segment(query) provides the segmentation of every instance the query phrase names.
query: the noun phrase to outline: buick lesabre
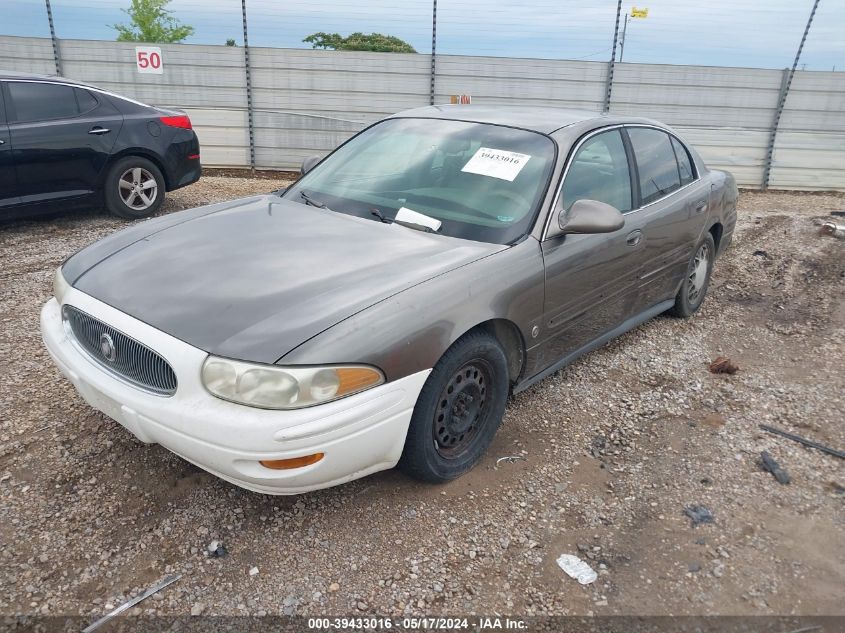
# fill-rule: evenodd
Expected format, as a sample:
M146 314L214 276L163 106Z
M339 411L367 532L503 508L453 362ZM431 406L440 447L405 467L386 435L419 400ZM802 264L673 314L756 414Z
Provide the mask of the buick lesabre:
M323 159L306 159L302 177L287 190L179 212L136 224L74 254L56 271L54 297L42 308L42 336L54 361L90 405L117 421L144 442L156 443L230 482L263 493L292 494L331 486L396 466L422 481L443 482L460 476L481 460L503 417L507 399L620 334L661 313L689 318L704 302L714 261L729 245L735 225L737 189L731 174L707 168L695 150L671 129L653 120L561 110L457 105L406 111L368 127Z

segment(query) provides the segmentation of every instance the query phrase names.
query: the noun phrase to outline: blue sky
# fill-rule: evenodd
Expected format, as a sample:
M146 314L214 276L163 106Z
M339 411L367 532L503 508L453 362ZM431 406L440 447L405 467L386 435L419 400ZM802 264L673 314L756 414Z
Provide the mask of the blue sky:
M623 3L623 13L633 6L649 7L649 18L629 22L624 61L781 68L790 66L812 5L812 0L645 0ZM492 2L488 0L438 0L438 53L450 54L579 59L606 61L610 56L616 7L616 0L533 0ZM301 40L311 32L380 32L395 35L411 43L420 52L431 51L431 0L247 0L251 46L303 47ZM114 39L115 33L108 25L127 20L120 9L128 6L130 0L51 0L58 37L72 39ZM242 43L240 0L171 0L172 15L197 30L187 43L224 43L228 37ZM800 62L809 70L845 70L845 0L822 0ZM2 0L0 35L45 36L49 35L43 0Z

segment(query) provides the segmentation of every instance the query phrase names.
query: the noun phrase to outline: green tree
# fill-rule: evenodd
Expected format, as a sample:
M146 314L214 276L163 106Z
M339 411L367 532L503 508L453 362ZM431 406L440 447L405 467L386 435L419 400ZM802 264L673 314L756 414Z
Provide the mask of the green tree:
M416 53L415 49L408 43L396 37L376 33L366 34L357 32L345 37L337 33L316 32L303 39L304 43L310 43L314 49L364 51L410 53Z
M118 24L110 26L118 32L117 41L159 43L175 43L180 42L194 33L194 27L183 25L165 9L171 0L130 0L130 7L122 10L130 17L130 24Z
M225 45L228 47L236 47L238 46L234 38L228 38L226 41Z

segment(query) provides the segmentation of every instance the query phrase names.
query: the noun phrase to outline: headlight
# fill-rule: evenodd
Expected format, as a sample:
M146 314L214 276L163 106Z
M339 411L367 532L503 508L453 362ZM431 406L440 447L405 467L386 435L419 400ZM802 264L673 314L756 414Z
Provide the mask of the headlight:
M315 367L281 367L255 364L209 356L203 364L201 375L203 384L210 393L220 398L249 406L270 409L298 409L332 401L367 389L383 383L385 379L381 371L371 367L358 365Z
M64 277L60 266L56 271L53 280L53 294L59 304L62 304L64 295L70 287Z

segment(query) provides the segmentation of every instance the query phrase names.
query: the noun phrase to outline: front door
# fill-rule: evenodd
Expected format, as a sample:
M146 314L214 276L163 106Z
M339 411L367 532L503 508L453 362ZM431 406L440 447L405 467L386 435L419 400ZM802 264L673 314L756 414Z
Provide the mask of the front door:
M634 196L628 155L619 129L612 129L594 135L583 141L569 166L558 202L558 209L568 209L579 199L599 200L613 206L625 214L625 227L612 233L587 235L560 235L548 238L542 242L545 271L544 335L542 341L544 365L549 366L582 348L624 322L631 314L634 299L633 292L642 268L644 255L641 219L631 212Z
M89 194L97 188L100 178L123 122L122 116L104 96L80 87L46 82L9 81L6 92L9 124L19 195L23 203L46 201Z

